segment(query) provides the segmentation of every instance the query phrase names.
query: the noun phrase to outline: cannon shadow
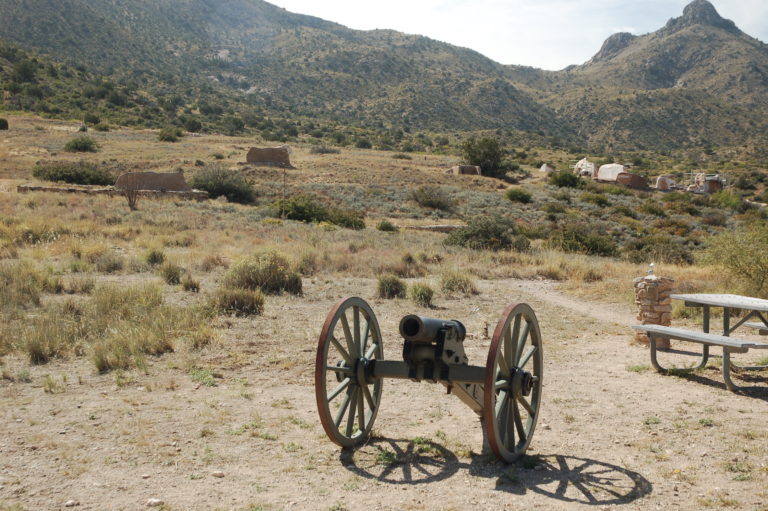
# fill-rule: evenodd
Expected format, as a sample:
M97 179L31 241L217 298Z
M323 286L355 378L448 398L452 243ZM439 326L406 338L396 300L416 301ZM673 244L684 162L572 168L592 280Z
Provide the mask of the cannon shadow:
M426 484L448 479L460 471L466 471L473 476L495 479L495 490L520 495L534 493L561 501L593 505L605 505L626 504L650 494L653 489L652 484L641 474L616 465L587 458L559 454L530 456L525 456L515 464L507 464L496 461L492 455L473 455L469 463L459 460L455 453L439 443L417 437L413 439L376 438L355 449L343 449L340 455L340 461L347 470L361 477L393 485L413 485Z

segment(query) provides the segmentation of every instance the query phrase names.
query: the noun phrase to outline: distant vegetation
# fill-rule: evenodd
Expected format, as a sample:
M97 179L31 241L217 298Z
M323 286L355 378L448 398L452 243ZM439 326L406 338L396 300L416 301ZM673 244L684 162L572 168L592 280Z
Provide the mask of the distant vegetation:
M39 162L34 166L32 172L33 176L44 181L61 182L84 185L113 185L115 181L115 177L107 170L95 163L82 161L78 162L58 161Z

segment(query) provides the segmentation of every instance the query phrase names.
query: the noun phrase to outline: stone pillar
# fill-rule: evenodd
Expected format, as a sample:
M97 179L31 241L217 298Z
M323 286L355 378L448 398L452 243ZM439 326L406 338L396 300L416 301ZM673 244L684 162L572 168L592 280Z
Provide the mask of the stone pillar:
M652 324L666 326L670 326L672 309L670 296L674 283L673 279L652 275L648 275L634 279L634 284L636 300L635 301L639 308L637 319L643 324ZM651 341L646 333L638 331L635 336L635 341L648 346ZM657 348L666 349L670 347L670 339L657 339Z

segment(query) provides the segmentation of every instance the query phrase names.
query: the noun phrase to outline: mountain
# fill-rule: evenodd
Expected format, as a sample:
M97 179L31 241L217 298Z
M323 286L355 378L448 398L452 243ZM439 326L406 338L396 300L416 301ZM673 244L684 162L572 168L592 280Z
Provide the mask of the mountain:
M402 130L453 131L496 130L531 133L551 141L610 149L664 149L696 146L762 144L768 132L768 46L740 31L733 22L723 19L707 0L695 0L657 32L639 36L623 33L611 35L590 61L555 72L520 66L503 66L471 50L389 30L357 31L323 19L291 13L260 0L0 0L0 38L43 60L51 60L82 75L82 96L100 99L80 106L121 122L155 125L182 122L192 116L215 128L246 125L266 132L269 116L325 122L382 131ZM28 88L10 76L4 79L13 104L29 105L29 109L43 111L58 96L24 99Z
M509 73L529 87L543 89L546 93L543 102L557 111L593 144L622 146L637 144L652 147L702 145L741 145L747 141L764 140L768 107L768 45L742 32L732 21L722 18L708 0L695 0L684 8L682 16L671 19L661 30L640 36L620 32L610 36L599 51L585 64L547 75L545 80Z

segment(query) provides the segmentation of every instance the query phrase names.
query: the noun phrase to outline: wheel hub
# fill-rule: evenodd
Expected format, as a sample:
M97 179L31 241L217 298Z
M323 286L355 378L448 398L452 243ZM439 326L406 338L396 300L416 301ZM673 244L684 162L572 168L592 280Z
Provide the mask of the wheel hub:
M518 368L515 368L512 380L512 387L514 394L528 397L531 393L536 380L533 374Z

